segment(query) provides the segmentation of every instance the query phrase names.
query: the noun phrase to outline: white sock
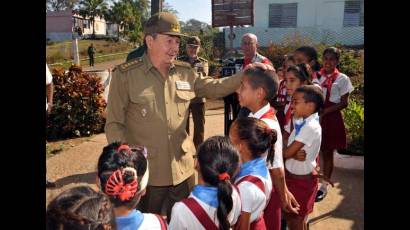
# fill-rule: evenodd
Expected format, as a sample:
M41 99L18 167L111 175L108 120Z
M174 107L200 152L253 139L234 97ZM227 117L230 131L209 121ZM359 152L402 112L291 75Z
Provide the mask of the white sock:
M328 184L329 183L324 181L321 185L319 189L320 190L325 193L327 193Z

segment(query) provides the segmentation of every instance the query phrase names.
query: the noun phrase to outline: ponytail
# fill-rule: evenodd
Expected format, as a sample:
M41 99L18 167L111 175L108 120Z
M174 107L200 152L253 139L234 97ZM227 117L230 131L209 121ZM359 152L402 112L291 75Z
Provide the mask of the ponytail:
M267 161L268 164L273 165L273 163L275 152L275 144L277 140L277 134L276 130L268 128L266 131L270 136L271 137L270 146L268 150Z
M227 217L229 213L232 209L233 208L232 191L232 186L229 181L230 180L221 180L218 184L218 191L217 196L218 200L217 215L219 223L219 229L222 230L229 230L230 228L230 224Z
M200 173L204 181L210 185L217 188L217 200L218 198L217 216L219 223L219 230L230 230L230 223L228 219L228 215L231 211L233 207L232 191L233 191L232 185L229 180L233 176L239 165L239 154L236 149L229 140L228 137L222 136L214 136L209 138L199 146L197 153L197 157L200 168Z

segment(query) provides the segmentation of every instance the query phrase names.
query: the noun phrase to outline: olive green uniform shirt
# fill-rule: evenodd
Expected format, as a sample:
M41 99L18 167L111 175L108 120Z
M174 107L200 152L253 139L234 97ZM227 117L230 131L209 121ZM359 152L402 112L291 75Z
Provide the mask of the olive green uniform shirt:
M201 57L197 57L196 59L191 62L188 56L183 56L178 59L178 60L183 61L190 63L191 67L194 68L197 72L202 74L202 76L208 76L209 72L209 68L208 61L205 59ZM190 103L204 103L206 102L205 98L201 97L196 97L190 101L192 102Z

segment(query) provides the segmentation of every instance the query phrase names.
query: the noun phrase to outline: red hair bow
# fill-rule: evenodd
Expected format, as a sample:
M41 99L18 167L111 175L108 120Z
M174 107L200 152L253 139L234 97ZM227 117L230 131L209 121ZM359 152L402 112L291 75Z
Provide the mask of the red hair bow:
M131 151L130 147L127 145L123 144L119 146L117 150L117 152L121 152L119 151L124 150L128 153Z
M138 183L136 179L136 177L131 183L127 184L124 184L122 173L123 172L119 169L118 169L110 176L106 184L105 189L106 194L112 196L118 196L118 198L122 201L130 200L136 193L138 189Z
M229 174L226 172L222 173L221 172L218 176L219 180L222 181L229 180L230 178Z

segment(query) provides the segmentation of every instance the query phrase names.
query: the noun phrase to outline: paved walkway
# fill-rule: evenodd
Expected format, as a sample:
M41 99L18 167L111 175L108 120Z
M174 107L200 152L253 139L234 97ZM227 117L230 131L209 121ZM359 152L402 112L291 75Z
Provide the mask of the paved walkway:
M117 65L121 64L121 63L125 62L125 59L117 59L119 60L115 60L99 63L97 63L93 66L92 67L88 66L89 65L83 67L84 72L85 71L94 70L106 70L110 68L112 68L111 69Z

